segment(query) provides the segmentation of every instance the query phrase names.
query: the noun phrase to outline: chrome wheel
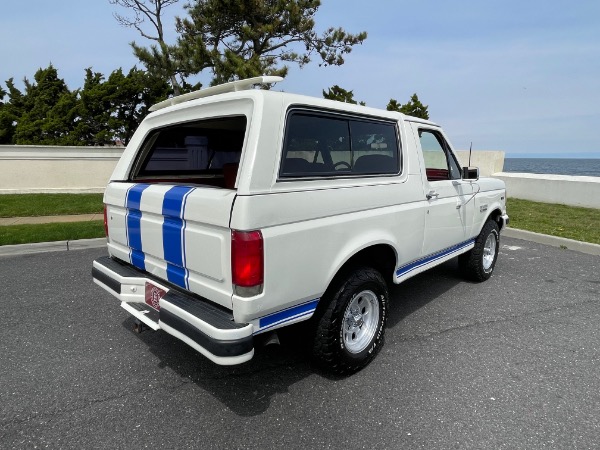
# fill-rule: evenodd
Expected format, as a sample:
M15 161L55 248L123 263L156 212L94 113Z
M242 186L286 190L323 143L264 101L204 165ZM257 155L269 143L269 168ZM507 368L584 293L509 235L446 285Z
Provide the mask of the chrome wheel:
M490 233L487 237L484 245L483 254L483 267L485 271L489 271L493 264L495 258L496 252L496 247L497 243L494 233Z
M356 354L361 352L367 348L376 332L379 320L379 300L376 294L370 290L364 290L353 297L346 309L343 318L343 325L342 331L344 344L348 352Z

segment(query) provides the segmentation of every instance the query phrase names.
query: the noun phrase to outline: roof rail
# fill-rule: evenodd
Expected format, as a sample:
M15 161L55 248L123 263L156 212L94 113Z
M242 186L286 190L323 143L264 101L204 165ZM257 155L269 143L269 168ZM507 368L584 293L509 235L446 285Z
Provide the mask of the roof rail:
M283 77L275 76L261 76L234 81L184 94L174 97L168 99L153 105L149 109L151 112L184 102L196 99L223 93L247 90L258 84L271 84L279 82L283 80Z

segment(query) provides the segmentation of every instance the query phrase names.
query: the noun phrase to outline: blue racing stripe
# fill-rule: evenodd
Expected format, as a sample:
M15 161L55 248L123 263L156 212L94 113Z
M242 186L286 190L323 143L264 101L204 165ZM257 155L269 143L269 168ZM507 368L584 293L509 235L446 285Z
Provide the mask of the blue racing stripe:
M167 279L178 286L186 288L187 284L188 271L185 267L185 236L184 232L185 226L184 214L186 197L195 188L182 186L175 186L166 192L163 200L162 213L164 217L163 230L163 246L164 258L167 263Z
M142 215L139 210L129 210L127 217L127 225L129 242L128 244L130 248L134 250L140 251L142 250L141 227L141 219Z
M181 287L186 288L185 280L186 281L187 270L179 266L174 265L167 262L167 279L171 282Z
M416 269L429 264L435 261L458 251L474 243L475 239L472 239L456 245L449 248L425 257L408 264L400 268L396 272L396 276L399 277L407 274L411 272Z
M164 258L167 262L181 267L183 266L182 243L183 220L178 218L169 217L165 217L162 228L163 234L163 244Z
M281 311L272 314L259 319L259 327L261 331L265 329L281 323L283 323L298 317L302 317L311 313L316 309L319 299L315 299L306 303Z
M145 256L142 250L141 221L142 215L140 208L142 193L150 185L146 184L139 184L133 186L127 191L126 198L126 202L125 206L127 210L126 223L126 230L128 245L131 250L131 263L136 267L145 271Z
M145 256L143 252L136 250L132 250L131 255L131 263L136 267L142 270L145 270Z

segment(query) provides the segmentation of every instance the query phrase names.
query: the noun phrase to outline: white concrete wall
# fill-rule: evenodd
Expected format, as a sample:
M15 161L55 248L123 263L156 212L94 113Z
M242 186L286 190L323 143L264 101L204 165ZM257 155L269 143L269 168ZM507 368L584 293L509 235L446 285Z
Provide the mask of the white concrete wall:
M15 193L51 193L55 192L68 193L103 192L111 174L124 149L120 147L65 147L43 146L9 146L1 145L0 150L0 194Z
M515 173L502 172L493 174L494 177L504 180L507 188L507 197L543 202L595 208L600 208L600 177L555 175L543 174Z
M120 147L62 147L40 146L0 146L0 194L17 193L46 193L59 192L68 193L103 192L113 170L124 149ZM581 177L557 175L543 175L503 172L504 152L498 151L473 151L470 165L479 167L481 176L493 176L504 180L507 186L507 195L511 197L543 202L600 208L600 177ZM468 165L469 151L458 151L457 155L462 166Z
M480 176L488 177L498 172L502 172L504 164L505 152L501 151L473 151L471 157L471 166L480 168ZM461 166L461 167L469 166L469 151L462 151L460 150L455 152Z

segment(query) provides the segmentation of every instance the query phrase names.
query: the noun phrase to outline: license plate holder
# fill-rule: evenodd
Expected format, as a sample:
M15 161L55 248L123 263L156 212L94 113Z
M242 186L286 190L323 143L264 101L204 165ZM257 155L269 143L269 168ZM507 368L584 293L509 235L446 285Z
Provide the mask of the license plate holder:
M161 287L153 283L146 281L145 284L145 303L156 311L160 311L160 306L159 302L161 298L163 298L167 291Z

